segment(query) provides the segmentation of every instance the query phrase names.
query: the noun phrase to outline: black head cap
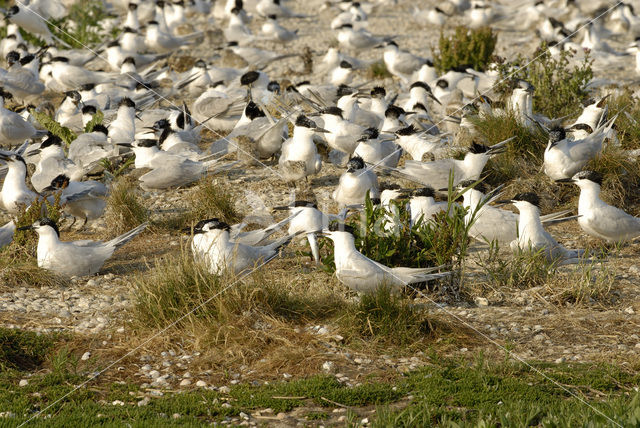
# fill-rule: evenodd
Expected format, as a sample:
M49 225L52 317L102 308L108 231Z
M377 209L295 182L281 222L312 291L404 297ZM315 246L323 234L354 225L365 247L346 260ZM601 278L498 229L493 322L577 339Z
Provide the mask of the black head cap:
M354 67L347 61L343 60L342 60L339 65L340 68L351 69Z
M341 97L353 94L355 91L351 88L345 85L340 85L337 90L337 96L340 97Z
M379 132L377 128L371 127L369 128L368 128L363 131L361 140L367 140L374 139L378 138L379 134Z
M89 83L81 85L79 89L82 91L90 91L94 89L95 88L95 84L93 83Z
M443 89L447 89L449 86L449 84L447 80L445 79L440 79L436 82L436 86L437 86Z
M137 9L138 5L135 3L132 2L128 4L128 9L132 11L135 11Z
M385 117L389 118L393 118L396 119L405 114L405 110L400 107L394 105L390 105L385 112Z
M41 149L51 146L55 145L60 146L62 146L62 140L57 136L50 134L49 134L47 138L41 143L40 148Z
M20 10L18 6L17 5L13 5L7 12L7 17L10 17L19 13Z
M31 54L28 54L21 58L20 61L21 65L25 65L29 63L35 59L36 58L35 55Z
M599 173L594 171L582 171L577 173L573 176L573 180L581 180L579 179L589 180L598 184L598 185L602 185L603 180L603 176Z
M386 96L386 90L382 87L376 86L378 87L374 87L371 91L370 94L372 98L382 98Z
M49 226L55 230L55 231L58 236L60 235L58 227L54 221L50 219L45 217L35 222L37 223L33 225L36 226Z
M106 135L108 135L108 130L105 126L101 124L98 124L93 127L92 132L100 132Z
M434 197L435 193L434 189L430 186L426 186L421 188L415 189L412 193L412 195L418 197L420 196L425 197Z
M97 110L95 106L91 105L86 105L82 107L82 114L89 114L93 115L97 113Z
M12 64L18 62L20 59L20 53L19 53L15 51L11 51L6 55L6 59L7 63Z
M549 132L549 140L551 143L553 145L565 139L566 137L566 132L564 128L560 127L553 127Z
M208 225L210 230L226 230L228 231L232 228L226 223L221 221L217 218L208 219L199 221L194 227L194 234L200 233L204 233L204 227Z
M491 149L487 146L482 144L480 144L474 141L471 145L469 149L469 152L475 154L480 154L488 152Z
M131 108L135 108L135 103L130 98L126 97L125 97L121 99L118 105L120 107L125 106Z
M404 136L412 135L416 133L416 129L412 126L414 125L410 125L406 127L398 130L396 132L397 135Z
M240 81L242 85L249 85L257 81L260 75L259 72L255 71L249 71L241 76Z
M198 68L206 69L207 67L207 65L205 61L201 59L199 59L195 62L194 66Z
M51 181L51 187L55 188L56 189L62 189L66 188L69 184L70 182L70 178L64 174L61 174L57 176Z
M139 147L143 147L148 148L153 147L158 145L158 141L155 139L139 139L141 140L136 140L136 145Z
M265 117L265 113L263 112L259 106L252 101L250 101L245 108L245 115L252 120L253 120L259 117Z
M534 193L530 192L525 192L527 193L520 193L516 195L511 199L514 201L525 201L537 207L541 206L540 205L540 201L538 196Z
M51 58L50 62L61 62L68 63L69 61L70 60L66 57L61 56L58 56Z
M134 58L130 56L124 59L122 64L131 64L135 66L136 65L135 58Z
M115 41L112 41L107 44L107 48L114 47L119 47L120 45L119 41L117 40L113 40Z
M171 128L171 126L170 122L166 119L161 119L155 122L153 127L157 129L162 129Z
M341 119L342 117L343 110L336 106L331 106L333 107L328 107L322 110L321 113L322 114L327 114L337 116L339 116Z
M430 89L429 85L424 82L420 81L416 81L410 86L410 90L411 89L419 87L424 89L428 92L431 92L431 87Z
M360 157L359 156L355 156L350 159L347 163L347 172L352 172L363 169L365 168L365 164L364 160Z
M275 81L270 81L267 85L267 90L274 93L279 94L281 89L279 82Z
M299 115L296 120L295 125L296 126L304 127L309 128L315 128L316 126L315 122L311 121L310 119L303 115Z
M353 235L355 231L352 226L342 223L333 221L329 226L329 230L333 232L339 231L343 232L347 232Z
M301 200L297 200L290 206L293 207L309 207L318 209L317 208L317 204L309 201Z

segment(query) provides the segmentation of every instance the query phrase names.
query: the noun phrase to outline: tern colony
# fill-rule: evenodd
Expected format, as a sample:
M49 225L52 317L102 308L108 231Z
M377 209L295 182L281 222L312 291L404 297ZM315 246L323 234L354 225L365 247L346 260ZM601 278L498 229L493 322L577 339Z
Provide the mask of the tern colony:
M476 96L490 90L498 79L496 71L481 72L470 68L437 72L431 59L402 49L402 38L370 32L368 19L407 5L393 1L328 1L317 10L304 2L286 5L277 0L106 1L103 6L114 18L103 23L105 42L93 49L72 49L50 31L47 21L66 17L70 0L32 0L3 10L7 35L0 43L5 68L0 69L0 154L4 178L0 193L0 207L13 218L39 198L59 193L65 215L84 224L102 217L111 185L103 179L102 159L117 163L135 154L134 169L145 168L138 181L141 189L157 191L190 185L206 175L239 167L232 154L248 149L237 145L242 136L261 165L266 165L290 187L323 175L329 162L344 170L331 196L341 213L322 213L316 200L299 200L273 209L288 211L287 218L269 227L247 232L216 219L202 219L191 231L193 256L216 274L228 269L238 275L273 259L295 236L306 237L316 262L320 261L318 237L326 237L334 242L337 278L356 292L370 292L383 284L396 288L449 275L437 268L387 267L361 254L356 247L351 229L343 224L348 212L362 204L367 194L387 207L390 200L407 197L412 225L448 208L434 198L453 174L455 187L465 189L463 203L473 224L470 235L479 240L496 240L515 249L532 248L561 263L579 263L584 251L562 247L544 226L577 218L564 211L541 217L538 196L529 192L498 202L496 190L486 194L469 184L481 178L487 160L500 154L508 140L490 147L474 142L461 160L451 158L460 127L470 126L464 114L500 115L506 112L492 105L490 98ZM503 26L514 20L549 43L554 55L563 49L590 48L597 60L634 61L625 54L636 54L636 66L640 72L640 52L635 41L640 34L640 20L631 4L622 3L598 21L578 1L524 1L515 6L480 1L448 0L438 7L413 10L414 26L437 32L450 21L474 27ZM575 122L566 127L533 111L532 98L535 88L527 81L516 81L507 105L525 126L546 128L550 137L544 155L544 171L550 180L575 183L580 189L577 221L585 233L608 242L630 241L640 236L640 220L602 201L600 194L601 176L582 168L608 144L615 144L614 117L609 118L605 96L588 104ZM115 251L144 230L146 223L107 242L61 240L58 225L45 217L24 228L38 233L37 265L68 277L95 274ZM316 68L309 80L294 83L273 71L276 62L301 54L292 50L292 41L314 38L304 27L320 13L332 16L329 30L339 44L314 52ZM171 55L195 50L213 31L221 30L223 41L210 47L216 55L198 60L188 71L177 73L166 64ZM70 145L44 130L32 115L31 111L49 112L56 121L79 135ZM395 79L392 86L364 80L360 72L381 59ZM402 191L380 189L379 172L416 182L416 188ZM14 219L0 228L0 247L10 245L16 229ZM634 40L627 52L615 52L606 41L613 36ZM217 59L230 54L246 65L240 68L221 66ZM19 29L43 39L47 46L34 46L24 40ZM218 140L205 145L200 137L205 128L217 131ZM104 122L84 131L98 110L104 114ZM286 227L286 236L271 240L272 234ZM519 213L501 209L501 204L513 204ZM318 145L327 146L328 157L319 154ZM107 35L115 27L121 30L116 38ZM63 99L56 106L43 99ZM35 172L28 174L28 165L35 165Z

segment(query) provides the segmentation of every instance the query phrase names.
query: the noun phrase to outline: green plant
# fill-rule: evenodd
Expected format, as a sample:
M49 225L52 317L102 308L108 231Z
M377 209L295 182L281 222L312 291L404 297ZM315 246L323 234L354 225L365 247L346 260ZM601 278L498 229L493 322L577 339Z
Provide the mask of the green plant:
M68 10L68 15L59 20L54 20L50 26L51 31L61 40L74 48L85 48L94 46L102 43L105 35L104 24L110 19L115 18L108 13L102 1L96 0L89 0L81 3L74 3ZM111 32L110 36L116 36L118 32Z
M119 160L115 161L105 158L100 161L100 165L104 168L104 170L114 178L117 178L121 176L126 172L128 168L134 165L135 159L135 155L127 157L124 161Z
M391 73L388 70L384 62L382 61L376 61L370 65L367 71L367 77L370 79L383 79L392 77Z
M15 329L9 329L0 327L0 369L5 370L10 368L20 370L33 370L41 366L47 359L49 353L58 339L56 335L46 334L41 335L33 332Z
M61 192L55 192L52 198L47 199L40 197L36 198L29 207L22 207L14 220L17 229L18 228L32 225L37 220L46 216L58 224L63 215L62 208L60 204ZM38 240L36 234L30 230L16 230L13 241L11 245L15 249L20 249L32 256L35 255L36 245Z
M68 128L63 126L45 113L36 111L35 109L31 109L30 114L48 131L52 134L60 138L64 142L68 145L78 137L73 131Z
M618 95L611 96L607 102L610 117L617 115L615 126L618 139L623 149L632 150L640 149L640 104L628 88Z
M91 119L86 125L84 129L84 133L88 133L92 132L95 126L102 123L104 119L104 114L101 110L97 110L97 112L93 115Z
M504 257L504 254L500 254L498 243L496 241L489 243L489 248L485 256L481 255L478 264L481 267L488 277L492 286L525 289L540 286L545 284L549 278L553 277L556 273L557 267L555 263L549 263L547 260L543 250L538 251L517 249L510 257Z
M531 59L518 55L514 61L502 64L498 66L500 81L512 82L516 79L526 80L534 86L535 90L533 97L533 110L550 118L556 118L577 113L582 107L582 102L589 96L588 85L593 77L592 65L593 61L587 52L581 63L574 66L570 65L575 53L564 49L558 56L552 56L544 42L534 53ZM502 85L501 90L510 93L508 85Z
M462 26L458 26L452 36L447 37L441 31L439 42L439 51L434 54L434 64L437 70L441 73L464 66L465 67L470 67L478 71L484 71L491 62L493 53L497 42L497 36L490 27L485 27L477 29L472 29Z
M108 225L117 233L123 233L147 221L149 216L148 211L137 194L135 185L125 176L113 182L107 202L107 207L106 212Z

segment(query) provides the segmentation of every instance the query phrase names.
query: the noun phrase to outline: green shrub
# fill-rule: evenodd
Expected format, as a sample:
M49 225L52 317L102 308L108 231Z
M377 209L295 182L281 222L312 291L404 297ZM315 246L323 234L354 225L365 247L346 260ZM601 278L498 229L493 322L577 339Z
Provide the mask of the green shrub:
M555 118L574 114L582 110L582 102L589 96L588 85L593 77L592 65L593 61L587 52L581 63L575 66L569 65L576 53L569 51L562 51L558 57L552 57L545 43L536 50L531 58L526 58L519 54L514 61L499 65L500 80L513 81L517 79L522 79L527 81L535 87L533 99L533 110L550 118ZM500 90L511 93L507 85L502 85Z
M491 62L492 57L497 41L497 36L490 27L485 27L477 29L470 29L463 26L456 27L454 35L447 37L441 31L439 42L439 52L434 54L434 65L440 73L462 66L467 66L479 71L484 71Z
M117 233L123 233L143 223L148 220L149 214L140 197L136 192L136 186L132 183L128 177L123 177L113 183L107 203L107 225Z

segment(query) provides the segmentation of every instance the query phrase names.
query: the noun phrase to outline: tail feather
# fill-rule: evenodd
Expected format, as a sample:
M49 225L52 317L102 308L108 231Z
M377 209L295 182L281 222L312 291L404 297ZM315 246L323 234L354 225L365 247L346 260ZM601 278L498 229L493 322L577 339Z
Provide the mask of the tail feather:
M116 250L128 242L143 231L145 230L149 223L145 222L139 226L107 242L106 245L115 247Z

